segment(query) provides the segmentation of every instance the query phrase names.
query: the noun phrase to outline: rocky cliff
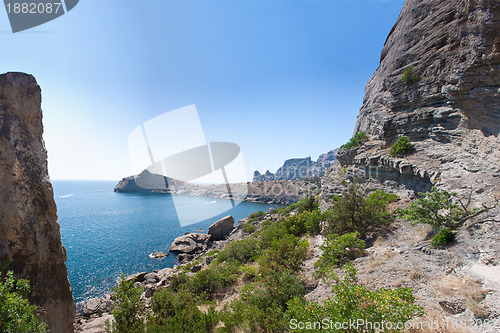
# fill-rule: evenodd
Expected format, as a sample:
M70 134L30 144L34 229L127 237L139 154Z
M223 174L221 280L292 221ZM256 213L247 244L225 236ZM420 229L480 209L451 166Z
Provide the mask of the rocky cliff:
M0 76L0 173L2 177L0 184L0 261L10 257L11 263L10 267L18 278L27 278L31 283L31 299L33 303L42 308L41 319L49 324L51 332L59 333L72 332L75 313L75 309L65 263L66 253L62 245L52 187L47 172L47 156L42 137L41 91L33 76L21 73L7 73Z
M339 191L339 179L360 177L366 179L374 179L386 185L404 191L426 191L435 185L460 192L473 191L473 196L478 203L488 201L500 191L500 4L497 0L465 0L453 2L444 2L436 0L407 0L396 23L389 34L383 48L378 68L366 86L364 101L358 117L354 132L365 131L371 140L356 148L341 152L337 156L341 166L331 169L325 178L323 199L327 201L333 193ZM416 149L413 154L398 158L389 156L388 148L402 135L409 137Z
M254 171L253 182L284 180L293 180L304 179L323 176L325 174L329 167L333 166L336 162L336 156L338 149L336 149L320 155L317 161L312 161L311 157L289 159L284 162L283 166L278 169L276 173L271 173L268 169L263 175L258 171Z

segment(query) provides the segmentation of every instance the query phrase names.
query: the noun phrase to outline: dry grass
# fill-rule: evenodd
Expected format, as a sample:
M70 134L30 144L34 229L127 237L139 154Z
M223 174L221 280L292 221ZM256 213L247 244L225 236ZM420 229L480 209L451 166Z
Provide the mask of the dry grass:
M481 283L479 282L461 278L456 276L445 276L441 278L436 277L436 282L433 287L435 296L445 297L449 297L468 298L478 301L482 300L487 295L487 291L483 289Z
M488 318L490 314L490 312L486 307L481 304L480 304L478 300L470 297L467 297L465 302L465 306L470 310L473 312L476 317L481 319Z

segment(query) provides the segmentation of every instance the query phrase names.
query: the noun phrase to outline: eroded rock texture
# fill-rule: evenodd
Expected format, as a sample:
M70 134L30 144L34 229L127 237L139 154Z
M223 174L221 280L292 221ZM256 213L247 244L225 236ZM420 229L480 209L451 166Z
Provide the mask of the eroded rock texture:
M52 188L47 171L47 156L42 137L41 91L33 76L21 73L7 73L0 76L0 260L11 258L10 268L14 271L16 278L28 278L31 283L31 301L44 309L40 319L47 322L52 332L58 333L72 332L75 310L65 262L66 254L61 242L61 238Z
M338 189L339 178L361 176L367 179L374 179L394 188L424 191L435 185L445 188L466 192L473 191L473 197L483 202L492 198L500 189L500 3L496 0L464 0L444 2L437 0L407 0L396 23L388 36L382 51L380 65L366 86L364 101L358 117L354 133L365 130L369 135L370 141L361 147L342 152L337 156L341 166L331 169L324 181L325 199ZM415 143L415 153L402 157L390 157L387 149L402 135L409 137ZM404 73L412 65L416 80L403 80ZM345 172L345 168L352 166L359 170Z

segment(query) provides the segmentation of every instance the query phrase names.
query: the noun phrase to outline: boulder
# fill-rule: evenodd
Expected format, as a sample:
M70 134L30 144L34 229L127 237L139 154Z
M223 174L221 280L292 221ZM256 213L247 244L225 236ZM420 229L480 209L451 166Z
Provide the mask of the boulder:
M205 249L210 238L210 235L197 233L192 233L178 237L173 241L169 250L170 252L187 253L189 254L199 252Z
M210 240L213 241L224 239L226 235L228 235L233 228L234 222L234 218L231 216L226 216L211 225L208 230L208 235L210 236Z
M145 272L141 272L139 273L133 274L126 277L125 278L124 280L127 281L139 282L143 282L145 280L145 276L149 273Z
M161 259L168 256L170 254L168 253L167 253L159 251L160 252L155 252L150 254L149 257L155 259Z
M101 306L101 299L99 298L91 298L93 299L89 299L85 304L83 308L83 316L88 317L89 317L93 314L99 313L97 314L99 314Z

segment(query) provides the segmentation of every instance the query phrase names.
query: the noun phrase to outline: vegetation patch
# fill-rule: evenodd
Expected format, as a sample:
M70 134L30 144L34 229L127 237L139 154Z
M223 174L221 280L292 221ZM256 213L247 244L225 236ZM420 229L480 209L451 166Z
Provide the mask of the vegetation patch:
M356 147L360 145L364 142L368 140L368 136L367 136L366 132L362 131L357 133L347 142L347 143L341 146L342 151L343 150L347 150Z
M400 82L403 82L407 84L407 85L411 85L415 83L420 80L420 76L414 71L414 66L410 66L404 70L402 78L401 77Z
M394 143L391 147L389 152L391 157L392 156L398 156L402 155L407 154L412 151L414 147L409 138L405 136L402 136L397 139L396 143Z
M0 299L0 332L28 332L37 333L46 332L48 327L46 323L40 321L37 316L37 309L35 305L30 304L27 297L30 291L30 285L28 280L24 279L15 280L13 276L13 272L9 271L5 274L0 270ZM7 266L7 264L1 266Z
M432 246L434 247L438 247L446 245L452 243L455 239L455 232L454 232L449 228L443 228L439 230L438 234L433 237L432 242Z

